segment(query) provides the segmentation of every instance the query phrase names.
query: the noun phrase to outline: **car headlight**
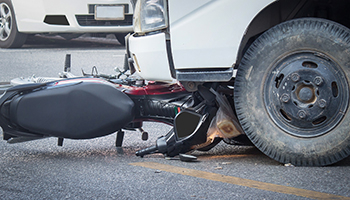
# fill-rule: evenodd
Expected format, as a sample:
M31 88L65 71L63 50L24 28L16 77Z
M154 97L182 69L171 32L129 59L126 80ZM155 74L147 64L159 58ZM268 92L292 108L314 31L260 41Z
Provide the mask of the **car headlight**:
M134 16L134 32L139 33L143 33L160 30L168 27L167 7L166 0L138 0L135 7Z

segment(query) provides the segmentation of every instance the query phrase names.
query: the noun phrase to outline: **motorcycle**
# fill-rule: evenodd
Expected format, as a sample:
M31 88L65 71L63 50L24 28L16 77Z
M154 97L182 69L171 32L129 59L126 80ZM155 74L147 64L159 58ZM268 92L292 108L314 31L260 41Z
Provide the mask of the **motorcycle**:
M98 68L94 67L90 75L83 72L83 76L74 76L70 71L70 55L66 55L65 67L59 78L38 78L34 77L27 79L19 78L12 81L13 87L6 89L0 97L0 125L3 131L3 139L11 144L52 137L58 137L58 145L62 146L65 138L74 139L88 139L105 136L117 132L116 146L121 148L125 130L137 130L141 132L143 141L148 139L148 133L142 129L143 122L150 121L163 123L174 126L167 134L158 138L155 145L136 152L136 155L141 157L153 153L161 153L167 156L172 157L180 155L183 160L195 160L195 158L185 154L193 150L207 151L219 143L222 139L229 144L249 144L249 140L245 136L236 118L231 116L224 119L226 123L220 127L217 122L218 114L222 112L225 102L232 94L231 90L215 84L197 85L198 89L194 92L189 92L178 82L169 83L140 80L128 73L128 68L117 70L118 75L104 75L97 72ZM225 109L232 112L232 108L227 108L228 102Z

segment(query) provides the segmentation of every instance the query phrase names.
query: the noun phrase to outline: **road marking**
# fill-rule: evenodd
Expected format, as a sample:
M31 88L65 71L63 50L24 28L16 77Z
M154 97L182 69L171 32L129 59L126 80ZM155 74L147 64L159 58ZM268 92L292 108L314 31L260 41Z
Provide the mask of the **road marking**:
M227 176L219 174L197 170L179 167L163 164L152 162L140 162L136 163L130 163L130 165L143 167L177 174L199 178L226 183L258 189L268 191L304 197L314 199L324 200L329 199L346 200L350 200L350 197L341 196L309 190L274 184L258 181L247 179L230 176Z

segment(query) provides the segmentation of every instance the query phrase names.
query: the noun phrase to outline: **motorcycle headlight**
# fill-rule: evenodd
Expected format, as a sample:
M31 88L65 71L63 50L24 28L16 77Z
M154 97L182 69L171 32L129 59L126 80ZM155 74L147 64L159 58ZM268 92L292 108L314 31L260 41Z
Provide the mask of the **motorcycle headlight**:
M163 29L168 27L167 7L166 0L138 0L135 7L134 16L134 32L139 33L143 33L155 31Z

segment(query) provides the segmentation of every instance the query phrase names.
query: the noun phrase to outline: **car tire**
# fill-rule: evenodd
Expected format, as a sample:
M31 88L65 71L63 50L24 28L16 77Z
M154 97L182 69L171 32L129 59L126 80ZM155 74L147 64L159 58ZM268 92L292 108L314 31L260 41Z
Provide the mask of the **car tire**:
M329 20L313 18L303 18L285 22L274 27L262 34L247 50L239 66L235 82L234 98L236 111L242 127L253 144L265 154L281 163L290 163L296 166L321 166L333 164L347 157L350 153L350 117L349 108L350 48L350 29Z
M15 14L13 7L10 0L0 0L0 47L3 48L16 48L20 47L25 43L27 36L28 35L18 32Z

